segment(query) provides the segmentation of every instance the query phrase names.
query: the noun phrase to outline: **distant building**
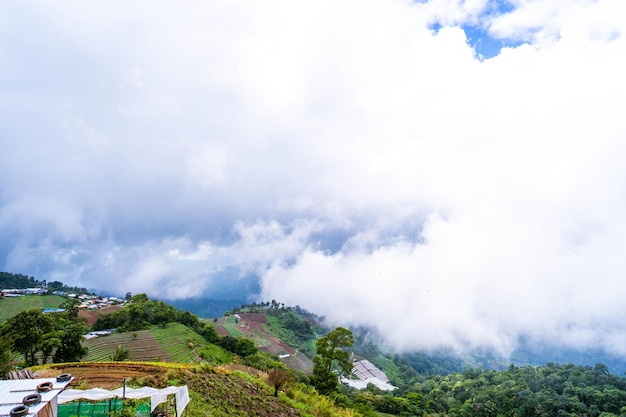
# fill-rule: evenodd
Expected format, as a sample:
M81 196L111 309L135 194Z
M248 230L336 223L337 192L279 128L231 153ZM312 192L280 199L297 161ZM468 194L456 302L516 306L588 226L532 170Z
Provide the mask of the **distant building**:
M89 340L100 337L110 335L116 329L112 329L108 330L94 331L88 333L84 335L83 336L85 340Z
M50 313L61 313L66 311L66 309L60 308L46 308L41 311L45 314Z
M367 387L367 385L371 383L380 389L386 391L391 391L397 388L389 383L389 379L383 371L378 368L368 360L363 360L355 362L351 373L358 379L341 378L342 383L356 389L363 389Z

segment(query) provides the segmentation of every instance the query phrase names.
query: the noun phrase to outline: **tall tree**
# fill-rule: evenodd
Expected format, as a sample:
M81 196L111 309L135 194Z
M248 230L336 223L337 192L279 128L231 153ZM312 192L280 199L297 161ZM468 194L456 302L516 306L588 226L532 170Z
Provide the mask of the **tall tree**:
M327 394L337 389L337 376L333 371L333 367L336 366L344 373L349 373L353 367L349 357L349 352L343 348L350 347L354 344L354 337L351 331L342 327L338 327L327 335L319 339L316 344L316 354L314 358L314 367L312 379L313 384L321 394Z
M319 339L316 344L316 358L323 363L324 367L330 371L335 363L340 367L343 372L349 373L353 367L349 357L349 352L342 349L354 345L354 337L351 331L342 327L337 327L326 336Z
M59 327L62 327L59 345L56 350L53 358L55 363L80 361L81 358L87 354L87 348L82 346L83 334L85 334L87 330L87 326L82 322L67 320L59 318Z

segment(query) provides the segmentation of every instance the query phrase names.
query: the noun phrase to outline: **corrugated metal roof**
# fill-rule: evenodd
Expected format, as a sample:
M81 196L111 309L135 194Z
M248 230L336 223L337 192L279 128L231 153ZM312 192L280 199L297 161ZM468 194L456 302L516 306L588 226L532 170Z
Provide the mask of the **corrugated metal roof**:
M360 380L366 380L372 378L377 378L382 381L388 382L389 380L385 373L378 368L368 360L360 360L362 361L355 362L352 371Z
M37 414L41 410L61 392L71 381L57 382L55 378L42 378L38 379L4 380L0 380L0 416L9 416L11 410L23 404L24 397L33 394L41 394L41 401L40 403L29 406L28 415L32 416ZM53 386L52 390L48 392L37 392L37 386L46 382L51 382Z

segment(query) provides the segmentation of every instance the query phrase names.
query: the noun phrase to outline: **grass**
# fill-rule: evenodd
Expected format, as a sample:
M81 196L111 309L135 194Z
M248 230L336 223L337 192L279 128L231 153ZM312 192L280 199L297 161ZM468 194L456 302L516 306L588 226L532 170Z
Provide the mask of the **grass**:
M396 364L390 359L382 355L379 355L372 359L372 363L381 369L387 376L391 380L395 380L393 379L399 378L400 371Z
M192 363L207 362L216 365L230 363L233 359L233 355L222 348L207 342L203 337L184 325L177 323L171 323L164 327L154 327L148 330L120 333L116 333L83 342L88 349L88 353L84 360L86 362L100 362L110 360L118 346L122 346L128 349L131 360L144 361L162 361L188 364Z
M223 325L223 326L227 331L230 336L237 337L243 337L247 335L237 328L238 324L239 325L235 318L231 316L226 319L226 320Z
M277 317L269 314L267 314L267 322L264 326L268 332L276 336L285 343L294 348L299 348L302 344L298 340L295 334L290 330L283 327Z
M203 337L187 327L179 323L170 323L165 327L156 327L152 329L152 333L156 338L163 349L165 349L174 362L189 363L197 361L198 357L195 351L196 347L201 347L207 343Z
M210 343L205 344L205 345L198 349L198 353L201 358L205 361L211 364L218 365L227 364L233 362L233 354L227 351L221 347Z
M0 298L0 322L3 322L23 311L34 309L41 310L45 308L58 308L67 299L56 295L28 295L21 297L6 297Z
M84 342L84 346L88 347L88 354L83 360L87 362L98 362L110 360L118 346L123 346L129 350L131 360L146 361L172 361L166 351L162 349L157 339L150 329L136 332L116 333L101 337Z
M301 384L296 384L278 397L299 411L303 416L308 417L361 417L360 413L352 409L346 409L337 406L332 399L326 396L318 394L314 388Z

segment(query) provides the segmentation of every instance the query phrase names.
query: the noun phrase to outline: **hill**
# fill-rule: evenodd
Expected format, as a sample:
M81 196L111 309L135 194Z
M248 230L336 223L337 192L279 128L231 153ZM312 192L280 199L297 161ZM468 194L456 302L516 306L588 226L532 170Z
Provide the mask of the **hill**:
M0 298L0 323L5 321L9 318L23 311L34 309L42 310L44 309L51 308L56 309L67 299L56 295L26 295L19 297L4 297Z
M268 315L265 313L240 313L238 318L230 316L219 319L215 324L216 331L220 334L241 337L247 337L254 341L259 350L268 354L278 356L283 363L288 367L306 373L311 373L313 369L313 361L302 350L300 345L291 346L283 341L275 334L276 328L273 329L269 324ZM283 330L283 334L286 329L278 328Z
M366 330L355 331L355 342L349 352L354 359L367 358L382 369L398 389L388 392L370 384L362 390L353 390L346 387L327 389L319 384L319 367L312 376L285 370L285 365L306 372L311 363L308 355L317 338L329 334L310 314L274 303L241 308L226 317L208 322L160 302L152 301L142 294L132 298L131 303L114 313L101 316L97 323L128 329L126 333L116 333L90 341L88 361L107 360L123 348L134 362L59 364L53 369L81 375L77 383L85 387L95 384L115 385L125 378L131 386L162 386L187 384L192 391L193 417L206 415L355 416L377 417L383 414L397 416L516 415L526 417L541 415L579 415L612 417L626 413L626 380L610 374L607 366L599 364L592 368L550 363L541 367L509 365L505 370L467 369L461 360L443 352L433 356L417 353L400 355L387 352L371 341ZM292 381L288 386L276 386L285 393L272 399L270 375L282 375ZM320 396L311 386L323 389L329 396ZM330 381L337 379L329 366ZM65 312L59 318L70 320Z
M114 313L123 307L119 305L113 305L99 309L93 310L88 309L86 310L78 310L78 317L85 320L88 326L92 326L97 320L101 315L111 314Z
M86 362L98 362L111 360L117 349L121 347L128 350L128 360L135 361L148 361L186 363L197 363L207 361L214 364L227 363L232 360L232 355L219 346L209 343L200 335L189 328L179 323L170 323L165 326L154 326L147 330L134 331L121 333L114 333L85 341L82 345L88 348L88 355L82 359Z
M169 385L188 385L191 400L186 412L189 417L220 416L297 417L320 417L324 416L355 417L361 416L354 411L336 406L327 398L319 395L301 383L292 383L277 397L272 396L273 390L267 383L267 375L253 371L249 374L242 371L219 367L170 365L138 363L95 363L91 364L64 364L33 368L36 377L52 377L62 373L71 373L75 378L76 383L80 383L82 389L97 387L110 389L120 387L125 379L131 386L150 386L156 388L164 388Z

